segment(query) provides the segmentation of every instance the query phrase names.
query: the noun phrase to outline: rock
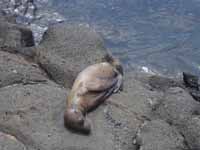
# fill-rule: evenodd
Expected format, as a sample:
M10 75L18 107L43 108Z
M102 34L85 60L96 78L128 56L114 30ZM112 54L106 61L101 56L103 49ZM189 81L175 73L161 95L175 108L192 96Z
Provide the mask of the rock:
M159 90L160 90L164 91L170 88L171 87L183 87L183 85L178 81L177 80L165 77L159 76L154 75L154 76L149 77L149 81L148 81L150 86L154 89Z
M134 149L134 145L132 144L132 140L136 133L138 127L141 122L135 118L135 114L114 105L107 104L101 106L88 115L92 122L92 134L87 137L78 133L74 133L64 127L63 119L63 115L65 107L66 95L66 90L59 87L53 86L46 84L36 84L34 85L22 85L10 86L2 88L0 90L0 129L5 128L7 129L7 133L13 135L29 148L45 150L66 149L71 149L76 150L81 149L94 150L92 149L100 150L107 149L112 150L117 149L121 149L125 150Z
M199 84L198 80L199 82L198 76L193 75L188 73L183 72L183 80L187 89L191 95L196 101L200 102L200 93L199 88Z
M188 122L195 115L200 115L199 104L182 88L182 84L173 80L162 77L156 77L148 78L139 76L146 79L140 81L134 76L132 72L126 73L124 77L124 91L120 93L112 95L106 102L91 113L87 114L92 123L92 133L88 136L68 130L64 127L63 114L66 108L66 99L68 91L78 73L83 69L89 65L100 61L107 52L104 48L102 39L94 30L82 25L71 25L61 24L50 27L44 36L44 39L40 45L36 47L28 47L32 46L29 31L26 32L24 28L14 24L6 22L4 23L0 22L0 30L6 29L0 33L0 49L5 51L0 51L0 143L0 148L7 145L7 149L50 150L59 150L63 149L72 150L78 150L82 149L89 150L103 150L107 149L112 150L121 149L125 150L152 149L186 149L187 147L184 142L192 148L196 148L198 144L198 134L193 131L199 123L193 120ZM31 60L26 59L18 54L13 54L15 51L26 56L33 57L38 64L36 64ZM181 136L177 131L180 131L185 137ZM153 120L158 117L163 120ZM136 144L132 141L136 137ZM66 89L57 84L64 85ZM191 140L196 140L193 145ZM12 53L4 52L8 51ZM181 131L185 129L185 132Z
M0 51L1 86L0 91L0 131L14 137L28 149L35 150L39 149L43 150L66 149L71 149L75 150L82 149L95 149L100 150L107 149L111 150L118 149L122 149L127 150L136 148L132 141L133 137L135 137L138 129L141 123L150 118L150 114L152 107L148 99L152 97L152 101L157 101L157 93L154 91L149 92L136 80L132 78L130 73L126 78L128 79L125 83L125 89L123 93L117 94L109 99L106 104L101 106L94 111L88 114L92 122L92 134L87 137L78 133L75 133L65 128L63 121L63 115L65 108L67 90L48 80L52 79L63 85L66 82L69 87L78 72L88 65L100 61L106 52L101 43L102 42L99 36L89 28L80 26L70 27L61 25L55 29L60 32L54 31L54 27L47 32L50 36L45 35L45 39L39 47L37 47L36 60L49 75L49 79L44 72L40 70L38 65L18 55ZM20 49L24 55L24 49ZM65 34L61 33L66 30ZM36 49L31 47L33 51ZM88 58L89 53L91 57Z
M14 51L18 51L19 48L25 47L29 47L34 45L34 41L33 36L31 30L28 29L22 26L18 25L5 21L0 21L0 50Z
M32 62L29 62L25 60L22 56L17 55L1 51L0 52L0 88L6 86L14 84L29 84L40 83L49 82L49 81L46 75L43 71L39 69L38 65Z
M143 84L136 80L132 77L132 73L125 74L124 91L117 94L112 95L105 103L107 104L104 110L105 115L106 119L105 121L108 122L109 126L110 126L109 130L113 131L114 137L115 137L119 139L118 144L117 143L114 145L121 145L115 149L118 149L128 150L131 149L137 149L137 147L133 144L132 140L136 135L138 129L140 125L144 122L148 120L151 120L151 113L152 109L156 104L162 96L163 95L154 91L149 91L141 85ZM96 115L92 113L91 113L90 115ZM99 121L99 118L95 118L98 119Z
M185 141L186 139L188 145L191 150L199 150L200 148L200 116L194 116L190 119L189 119L182 129L183 130L181 130L185 138Z
M124 84L124 92L114 95L108 99L106 103L87 115L92 120L92 133L87 137L78 133L75 133L65 128L63 121L63 114L65 109L66 97L67 91L55 84L50 84L49 82L23 85L24 84L18 84L7 86L0 88L0 131L7 132L5 133L14 136L17 140L25 145L27 149L37 150L38 149L44 150L65 149L71 149L75 150L82 149L86 149L90 150L95 149L100 150L107 149L111 150L118 149L128 150L131 149L135 150L136 148L132 140L136 135L138 129L141 123L150 118L151 107L148 98L155 98L159 97L155 91L150 91L150 92L143 87L140 82L131 77L131 74L125 76L126 80ZM23 59L20 57L16 56L17 60ZM18 64L13 60L12 62L18 66ZM39 80L42 77L38 77ZM21 71L23 74L24 70Z
M34 0L10 0L12 1L5 0L1 0L2 2L1 7L0 5L0 9L4 11L4 13L14 15L12 16L16 16L17 22L23 23L26 24L24 23L29 23L35 19L36 7L35 3L34 5Z
M143 125L138 133L136 140L136 144L138 145L138 150L181 150L185 149L186 146L184 144L184 139L180 133L173 127L168 124L162 120L154 120L149 122L148 122Z
M189 90L191 95L192 95L192 96L196 101L200 102L200 91L194 90Z
M55 145L56 142L61 140L60 133L55 131L60 129L61 126L61 130L63 125L58 123L63 120L62 112L65 105L66 91L58 87L44 84L27 85L23 85L17 84L19 85L5 87L0 89L0 99L1 103L0 110L1 114L0 117L0 129L6 130L8 134L10 134L14 136L23 143L25 144L27 148L42 149L40 150L47 149L58 149L54 146L62 147L61 143ZM58 124L59 128L55 128ZM64 127L62 132L65 132ZM64 142L66 138L63 137Z
M7 14L2 11L1 10L1 5L0 8L0 22L7 22L15 24L16 23L15 19L17 19L15 17L9 14Z
M154 91L149 90L142 85L144 84L134 78L133 75L135 73L130 72L130 73L125 74L124 79L124 88L123 92L120 92L120 94L115 94L110 98L114 101L118 101L119 104L125 105L128 110L133 112L137 117L138 115L138 119L145 120L151 120L152 116L152 110L154 110L160 102L162 100L163 94L162 92Z
M188 87L192 88L198 90L199 90L198 80L198 76L192 75L193 74L183 72L183 80L187 88Z
M165 120L169 123L178 126L182 126L182 124L184 124L194 113L199 112L200 104L197 102L190 96L188 92L183 89L179 87L175 87L167 90L163 98L163 100L160 104L156 111L160 116L160 118L164 119Z
M100 61L105 54L107 53L103 45L103 42L101 38L95 31L90 28L83 25L76 25L58 24L54 26L51 26L44 35L44 38L39 47L37 47L37 53L36 60L47 73L51 76L54 81L67 87L71 87L72 83L79 72L89 65L93 64Z
M23 150L21 149L25 150L26 149L25 145L22 144L24 143L19 142L14 136L1 132L0 133L0 149L3 150Z

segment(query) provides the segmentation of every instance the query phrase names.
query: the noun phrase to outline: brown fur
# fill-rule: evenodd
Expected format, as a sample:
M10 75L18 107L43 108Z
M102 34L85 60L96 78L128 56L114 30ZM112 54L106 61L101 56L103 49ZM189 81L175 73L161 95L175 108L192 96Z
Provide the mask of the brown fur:
M89 121L86 116L86 113L97 107L100 104L106 100L113 92L117 92L120 88L122 85L122 80L123 70L121 65L119 61L111 56L105 56L105 60L106 62L101 63L92 65L83 70L77 77L68 96L67 101L67 105L66 110L64 116L64 120L66 127L68 127L82 132L89 133L90 133L91 129L91 125Z

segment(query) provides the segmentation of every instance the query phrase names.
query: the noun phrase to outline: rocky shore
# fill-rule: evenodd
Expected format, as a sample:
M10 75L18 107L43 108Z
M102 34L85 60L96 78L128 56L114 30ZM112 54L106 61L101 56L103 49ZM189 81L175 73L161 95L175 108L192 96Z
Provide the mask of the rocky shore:
M200 103L192 97L190 91L181 80L133 72L126 72L124 80L124 91L112 96L102 105L94 111L88 114L92 121L92 131L91 135L84 135L72 132L65 128L63 124L63 115L66 101L66 97L76 75L84 68L89 65L100 61L103 56L107 53L101 38L94 30L86 26L62 24L58 24L50 27L46 32L40 45L34 47L34 42L32 32L28 29L15 23L13 17L6 17L1 14L0 17L0 118L0 149L3 150L106 150L200 150Z

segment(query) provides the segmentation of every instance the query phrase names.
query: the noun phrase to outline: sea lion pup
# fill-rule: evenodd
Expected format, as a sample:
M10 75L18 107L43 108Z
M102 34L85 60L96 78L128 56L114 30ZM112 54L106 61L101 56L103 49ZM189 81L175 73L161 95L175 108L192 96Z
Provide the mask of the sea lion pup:
M81 72L79 74L76 79L68 96L67 101L67 107L64 116L64 122L66 127L74 129L74 130L89 134L91 130L91 125L89 120L86 116L87 112L88 112L95 108L100 104L106 100L111 94L117 92L121 90L123 81L122 78L123 74L123 70L122 66L119 61L108 54L104 58L104 62L92 65L88 67Z

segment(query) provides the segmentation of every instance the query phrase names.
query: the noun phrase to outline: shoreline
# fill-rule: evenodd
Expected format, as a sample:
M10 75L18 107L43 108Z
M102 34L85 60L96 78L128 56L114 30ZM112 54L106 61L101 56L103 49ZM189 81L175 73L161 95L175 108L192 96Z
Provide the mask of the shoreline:
M107 53L103 40L99 34L89 27L85 26L62 24L58 24L50 27L45 33L42 42L37 46L33 46L33 36L31 30L23 26L8 21L4 16L0 16L0 103L0 147L9 147L6 149L13 150L29 149L34 150L50 150L61 149L78 150L82 149L93 150L103 150L107 149L112 150L120 149L127 150L156 150L154 149L163 150L186 149L191 150L200 148L200 103L191 96L188 89L185 85L182 80L176 80L164 77L137 72L129 72L125 74L124 92L112 95L105 103L94 111L88 114L92 121L92 134L87 136L71 132L64 127L63 122L63 116L67 94L77 74L84 68L89 65L100 61L103 56Z

